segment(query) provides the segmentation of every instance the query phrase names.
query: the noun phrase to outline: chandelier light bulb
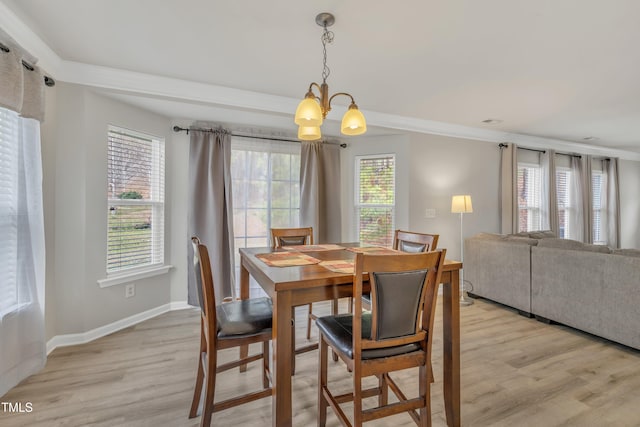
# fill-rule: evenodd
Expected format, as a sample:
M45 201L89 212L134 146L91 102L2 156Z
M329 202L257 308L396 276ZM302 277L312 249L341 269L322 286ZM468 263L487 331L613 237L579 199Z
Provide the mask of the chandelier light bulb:
M321 139L321 131L319 126L300 126L298 130L298 139L306 141L313 141Z

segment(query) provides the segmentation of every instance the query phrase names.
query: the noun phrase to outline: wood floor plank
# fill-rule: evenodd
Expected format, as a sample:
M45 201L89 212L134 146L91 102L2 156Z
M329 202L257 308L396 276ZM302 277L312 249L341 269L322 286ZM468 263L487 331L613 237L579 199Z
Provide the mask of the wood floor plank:
M478 299L474 305L461 308L461 350L462 422L464 426L517 426L640 427L640 352L558 325L548 325L523 317L505 307ZM197 426L200 419L187 419L195 377L199 339L199 314L195 309L171 312L87 344L56 349L50 356L44 370L26 380L0 399L4 402L32 402L32 413L12 414L0 411L0 425L4 427L107 426L141 427L146 426ZM316 422L317 388L317 351L297 355L295 376L293 380L293 421L296 426L313 426ZM213 414L214 425L251 427L269 425L271 421L271 404L268 398ZM234 370L218 375L217 398L222 399L254 389L261 385L259 364L252 364L245 374ZM438 319L433 346L435 382L432 386L432 410L433 426L446 426L442 397L441 324ZM329 386L339 392L351 390L351 376L339 361L329 365ZM396 374L394 378L411 399L418 392L415 371L408 370ZM407 414L400 415L366 424L372 426L410 426L415 424ZM298 346L305 343L305 306L296 312ZM329 315L329 304L314 304L314 313ZM232 360L238 354L232 350L221 352L220 363ZM339 426L337 418L329 411L327 426ZM367 379L366 385L375 385L375 379ZM375 404L375 399L370 399L367 408ZM258 346L251 346L251 352L258 352ZM441 318L440 306L435 319ZM315 329L311 340L317 340Z

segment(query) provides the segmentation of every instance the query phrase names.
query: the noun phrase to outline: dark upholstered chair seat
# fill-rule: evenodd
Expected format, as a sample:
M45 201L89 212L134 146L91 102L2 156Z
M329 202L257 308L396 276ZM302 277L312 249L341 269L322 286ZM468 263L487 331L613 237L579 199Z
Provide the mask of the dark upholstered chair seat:
M341 315L320 317L316 320L316 324L319 329L324 335L330 346L341 353L346 354L349 358L353 358L353 337L352 333L353 317L350 313ZM420 349L419 344L413 344L377 349L362 350L362 360L394 356L415 351ZM361 335L363 339L369 339L371 334L371 312L366 312L362 314L362 331Z
M216 309L218 333L219 338L229 337L241 335L248 335L262 332L272 327L272 303L270 299L266 298L258 298L228 302L217 306Z

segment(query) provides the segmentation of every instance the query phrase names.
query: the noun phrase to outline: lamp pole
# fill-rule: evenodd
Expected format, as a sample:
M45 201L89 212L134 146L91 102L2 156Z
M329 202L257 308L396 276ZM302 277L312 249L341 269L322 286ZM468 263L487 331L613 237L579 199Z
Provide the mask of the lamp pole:
M460 240L461 260L463 267L460 271L460 299L459 301L461 305L470 305L475 302L471 299L466 297L464 291L464 248L463 225L463 217L464 213L460 211Z

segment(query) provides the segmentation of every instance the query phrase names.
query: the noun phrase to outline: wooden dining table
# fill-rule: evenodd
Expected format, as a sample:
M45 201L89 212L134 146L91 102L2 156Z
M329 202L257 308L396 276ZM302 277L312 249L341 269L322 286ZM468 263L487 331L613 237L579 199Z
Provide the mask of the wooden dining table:
M274 427L285 427L292 426L292 369L291 356L294 346L292 334L292 307L323 301L352 296L353 273L334 272L318 264L280 267L268 265L256 255L269 254L278 250L269 247L240 249L241 262L240 275L240 295L242 299L249 299L249 284L251 275L273 301L272 377L273 381L272 412L272 423ZM443 294L443 392L447 424L451 427L460 427L460 327L459 304L459 271L462 267L462 262L446 260L442 274ZM338 243L344 249L324 250L303 253L319 260L353 260L356 254L347 247L359 247L358 243ZM249 348L243 347L240 351L242 356L246 356Z

